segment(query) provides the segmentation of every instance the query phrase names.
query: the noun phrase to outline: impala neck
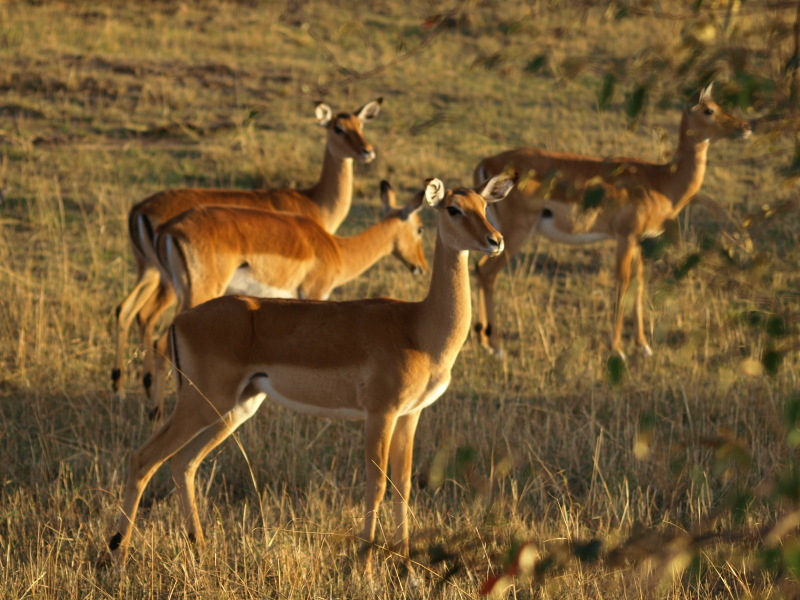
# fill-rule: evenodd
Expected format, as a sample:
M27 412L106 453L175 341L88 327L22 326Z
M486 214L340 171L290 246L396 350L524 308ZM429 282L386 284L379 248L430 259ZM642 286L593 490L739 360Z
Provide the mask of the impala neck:
M392 252L397 229L401 222L399 218L391 218L381 221L364 231L356 235L348 237L337 237L342 263L342 267L336 287L355 278L371 267L380 259Z
M418 331L422 348L433 355L448 360L447 355L451 355L450 362L454 361L469 333L471 321L471 306L468 261L469 253L446 247L437 231L437 236L429 291L427 297L419 304L422 312Z
M710 143L708 139L697 139L690 130L688 113L684 112L681 123L679 143L676 153L672 161L668 164L667 185L664 192L671 200L677 214L699 191L705 177L707 161L707 152Z
M323 163L321 176L317 184L309 190L308 194L319 207L321 215L321 225L330 233L335 232L344 220L349 212L352 200L353 178L353 158L336 159L326 147Z

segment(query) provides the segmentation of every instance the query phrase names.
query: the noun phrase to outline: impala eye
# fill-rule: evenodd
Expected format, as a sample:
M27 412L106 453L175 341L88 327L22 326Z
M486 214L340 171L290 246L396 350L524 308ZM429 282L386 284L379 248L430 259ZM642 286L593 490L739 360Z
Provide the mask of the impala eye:
M344 129L340 126L337 124L338 125L334 125L334 132L337 134L342 134L344 133Z
M463 213L459 208L452 206L447 206L447 211L450 216L454 216L463 215Z
M418 235L422 235L423 231L423 227L419 227L417 231Z
M711 115L715 114L715 110L712 108L707 107L707 108L704 109L704 113L707 115Z

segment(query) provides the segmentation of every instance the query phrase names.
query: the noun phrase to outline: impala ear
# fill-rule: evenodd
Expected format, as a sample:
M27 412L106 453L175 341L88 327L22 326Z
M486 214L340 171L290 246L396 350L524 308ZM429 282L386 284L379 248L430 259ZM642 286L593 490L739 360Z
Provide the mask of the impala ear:
M701 90L699 96L700 101L711 101L712 99L713 81L708 84L708 86Z
M322 102L318 102L315 108L315 115L318 121L319 125L324 126L324 127L328 125L333 117L333 112L330 106Z
M427 180L424 195L425 199L430 206L437 208L444 198L445 196L445 187L442 181L436 178Z
M510 192L518 180L518 173L513 172L504 172L490 179L489 181L482 185L482 189L476 190L483 197L485 201L490 203L497 202L504 199Z
M363 122L370 120L378 116L383 100L382 96L370 102L369 102L354 112L355 116Z
M713 81L704 88L699 91L694 99L693 105L697 106L704 102L708 102L712 101L712 97Z
M396 208L396 194L389 181L383 179L380 183L380 197L385 213L392 209Z

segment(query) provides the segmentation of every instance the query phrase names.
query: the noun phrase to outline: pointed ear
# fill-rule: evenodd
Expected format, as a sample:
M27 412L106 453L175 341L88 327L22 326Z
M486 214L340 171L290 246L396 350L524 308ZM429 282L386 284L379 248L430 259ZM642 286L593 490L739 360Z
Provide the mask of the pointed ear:
M442 181L436 178L427 180L424 195L426 202L432 207L437 208L445 196L445 187Z
M315 115L318 121L319 125L323 126L327 126L330 122L333 117L333 112L330 106L322 102L318 102L315 108Z
M383 207L384 214L390 210L396 208L396 195L390 183L386 180L382 180L380 183L380 197Z
M382 96L370 102L369 102L354 112L354 115L363 122L370 120L378 116L383 100Z
M712 100L712 96L713 82L711 82L704 88L699 91L695 100L694 104L697 105L704 102L708 102Z
M491 203L499 201L505 198L513 188L519 178L517 172L504 172L492 178L476 191L483 197L485 201Z

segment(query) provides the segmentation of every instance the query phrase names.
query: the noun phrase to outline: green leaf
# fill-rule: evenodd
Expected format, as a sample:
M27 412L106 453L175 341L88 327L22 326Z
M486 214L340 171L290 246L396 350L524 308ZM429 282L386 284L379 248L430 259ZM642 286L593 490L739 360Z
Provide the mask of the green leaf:
M601 541L595 538L585 543L575 542L573 551L575 556L582 562L587 563L591 563L596 561L600 558L600 554L602 547Z
M772 315L767 319L766 328L767 334L772 337L781 337L786 335L789 333L787 324L784 318L778 315Z
M607 361L607 372L609 381L612 386L618 385L622 380L626 372L626 367L625 362L618 354L612 354Z
M641 84L636 86L632 92L626 95L625 109L628 117L632 120L636 119L640 114L644 108L647 96L647 87Z
M609 105L614 93L616 84L616 76L612 73L607 73L604 77L603 81L599 90L598 89L597 98L598 106L599 110L605 110Z
M687 257L681 265L674 270L672 276L675 281L679 281L685 277L693 269L700 263L700 253L693 253Z
M583 204L583 210L588 210L597 207L602 203L605 196L605 188L598 185L587 187L584 193Z
M767 374L775 377L780 369L784 358L784 353L776 350L766 350L762 357L762 363Z
M528 61L524 69L526 72L533 73L538 73L547 63L548 55L545 53L534 57Z

